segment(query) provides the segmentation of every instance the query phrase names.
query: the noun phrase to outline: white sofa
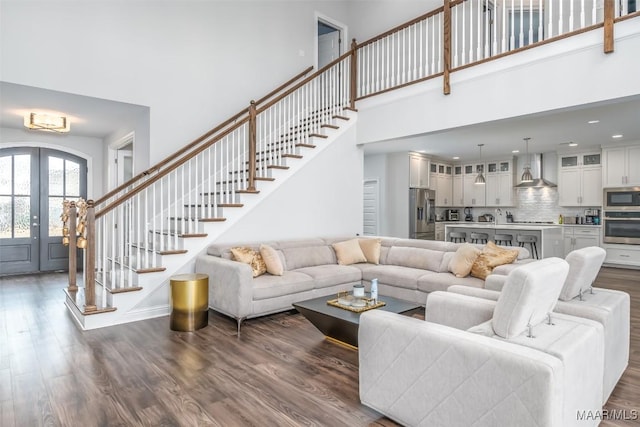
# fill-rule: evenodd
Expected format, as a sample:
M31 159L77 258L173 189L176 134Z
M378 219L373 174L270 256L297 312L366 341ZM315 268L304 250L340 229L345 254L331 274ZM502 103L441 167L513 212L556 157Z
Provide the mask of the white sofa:
M449 272L448 265L455 252L462 245L449 242L394 238L381 238L381 244L379 264L361 263L350 265L339 265L332 243L347 241L353 237L342 237L243 243L227 243L213 244L207 249L207 253L199 256L196 261L195 272L209 274L209 306L213 309L236 319L239 333L241 323L245 319L292 309L292 303L321 296L335 295L340 291L351 290L354 284L364 282L368 287L372 278L378 278L378 290L380 294L418 303L424 306L428 293L439 290L443 291L453 285L462 285L472 287L484 287L484 280L473 277L457 277ZM276 250L284 267L284 274L280 276L264 275L254 278L249 265L232 260L231 248L241 246L250 247L257 251L262 243L267 244ZM518 259L512 266L527 262L530 254L525 248L512 248L518 250Z
M567 255L566 260L569 265L570 269L555 307L554 312L591 319L602 324L605 332L605 365L603 395L603 403L607 401L628 365L630 345L630 297L628 293L612 290L592 287L606 255L605 250L599 247L588 247L573 251ZM507 279L504 275L492 274L485 280L485 289L456 286L449 287L448 291L497 301Z
M567 262L557 258L549 258L517 269L510 275L497 302L448 292L432 292L427 299L426 321L387 312L372 310L361 315L359 333L360 396L362 403L406 426L590 426L598 424L598 419L583 416L601 409L604 362L603 329L601 324L587 319L558 314L554 315L554 325L546 324L547 314L556 302L568 270ZM535 338L529 336L530 325Z

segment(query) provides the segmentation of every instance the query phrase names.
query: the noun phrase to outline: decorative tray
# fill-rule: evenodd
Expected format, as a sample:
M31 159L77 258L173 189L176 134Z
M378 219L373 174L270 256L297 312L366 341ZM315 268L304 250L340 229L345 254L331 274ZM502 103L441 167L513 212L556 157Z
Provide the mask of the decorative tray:
M332 299L327 301L327 304L336 307L346 310L358 313L381 307L386 305L386 303L378 300L377 302L370 298L354 297L351 295L338 294L338 298Z

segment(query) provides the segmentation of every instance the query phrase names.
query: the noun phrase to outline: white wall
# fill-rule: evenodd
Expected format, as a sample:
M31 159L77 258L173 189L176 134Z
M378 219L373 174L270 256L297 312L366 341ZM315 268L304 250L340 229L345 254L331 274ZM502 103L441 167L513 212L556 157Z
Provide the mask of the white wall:
M131 103L150 107L150 162L158 161L238 111L247 107L251 99L260 97L313 63L316 12L343 22L347 21L347 3L334 1L212 1L38 0L3 0L0 4L0 49L2 53L0 80L15 83Z
M295 239L324 236L354 236L363 232L363 153L361 148L356 145L356 127L352 126L339 138L275 190L269 197L250 211L242 220L216 239L216 242L248 242L275 239Z
M87 166L90 172L88 178L87 195L88 199L97 198L103 194L103 163L102 140L97 138L83 137L68 135L59 135L43 132L38 132L6 128L0 128L0 148L5 148L19 146L28 146L49 148L67 152L78 156L87 159Z
M640 50L640 35L634 19L616 24L615 52L607 55L602 52L602 31L593 31L453 73L451 77L451 95L442 95L442 79L436 79L361 101L358 105L359 113L358 134L359 142L366 143L415 135L497 120L610 100L640 93L640 80L627 77L640 75L640 63L637 59L637 54ZM486 108L490 99L492 108Z

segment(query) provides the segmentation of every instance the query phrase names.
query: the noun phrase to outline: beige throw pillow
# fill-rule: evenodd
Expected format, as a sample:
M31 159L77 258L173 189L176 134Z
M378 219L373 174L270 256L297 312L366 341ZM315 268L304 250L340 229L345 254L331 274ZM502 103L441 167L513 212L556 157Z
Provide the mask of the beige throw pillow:
M259 252L247 247L237 247L235 248L231 248L230 250L233 256L234 260L250 265L252 269L252 274L254 278L259 276L263 274L267 271L265 262Z
M473 265L482 251L478 248L470 244L466 243L459 247L457 251L454 254L448 266L448 270L456 276L460 278L468 276L470 273Z
M379 264L381 248L381 239L370 238L372 239L359 239L359 244L362 251L367 261L365 262L378 265Z
M335 250L339 265L349 265L359 263L366 263L367 259L363 253L359 243L358 239L352 239L350 240L332 244L333 249Z
M494 268L500 265L512 263L518 257L518 250L514 250L504 249L496 245L491 241L489 241L474 263L471 270L471 275L484 280L490 274L491 274Z
M276 250L270 246L266 245L260 245L260 253L266 265L266 269L268 273L273 275L282 276L284 271L283 265L281 260Z

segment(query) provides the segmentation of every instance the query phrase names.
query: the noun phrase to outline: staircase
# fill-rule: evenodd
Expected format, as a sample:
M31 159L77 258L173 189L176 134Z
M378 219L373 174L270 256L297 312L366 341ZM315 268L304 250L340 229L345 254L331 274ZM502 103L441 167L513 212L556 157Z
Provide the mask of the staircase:
M258 205L322 151L338 140L357 120L355 101L434 78L443 78L443 93L449 93L449 73L574 34L605 27L605 49L612 49L611 35L614 22L640 16L636 13L613 19L620 14L609 1L603 21L598 19L595 7L578 9L573 14L582 17L577 25L572 14L556 16L545 25L547 38L523 46L525 28L507 28L505 17L519 7L520 16L538 13L541 26L547 13L520 2L492 2L495 23L486 15L485 0L456 0L361 44L353 43L350 51L311 75L308 69L161 162L89 205L86 232L85 274L77 291L72 285L66 291L66 304L82 329L91 329L169 314L167 298L169 278L176 273L192 272L195 256ZM465 23L475 22L475 30L465 33ZM533 40L534 29L530 26L528 40ZM517 38L520 48L513 47ZM571 25L562 25L565 18Z

